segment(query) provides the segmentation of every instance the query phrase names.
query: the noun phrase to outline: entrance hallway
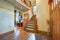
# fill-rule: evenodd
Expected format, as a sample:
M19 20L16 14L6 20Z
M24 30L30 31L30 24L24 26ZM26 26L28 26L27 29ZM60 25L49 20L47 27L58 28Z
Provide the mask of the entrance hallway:
M60 40L60 0L0 0L0 40Z
M22 30L22 28L20 29L19 27L15 32L11 32L8 34L1 34L0 36L0 40L49 40L48 36L45 36L38 34L27 32Z

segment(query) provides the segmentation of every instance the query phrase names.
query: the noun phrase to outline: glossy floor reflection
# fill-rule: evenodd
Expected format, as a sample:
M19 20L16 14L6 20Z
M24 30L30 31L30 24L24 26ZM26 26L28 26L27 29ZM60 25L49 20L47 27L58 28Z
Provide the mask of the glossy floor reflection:
M37 34L26 32L21 30L15 29L15 31L14 32L7 35L8 34L4 34L0 35L0 40L48 40L50 39L46 36L43 36L39 34Z
M27 40L37 40L35 38L35 34L33 33L32 32Z

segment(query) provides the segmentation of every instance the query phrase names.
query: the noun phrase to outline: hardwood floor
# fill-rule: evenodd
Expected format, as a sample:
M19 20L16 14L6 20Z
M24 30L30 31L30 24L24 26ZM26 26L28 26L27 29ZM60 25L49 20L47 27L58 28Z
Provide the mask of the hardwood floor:
M30 33L22 30L24 29L22 28L18 28L16 29L15 27L15 31L7 35L6 34L0 35L0 40L49 40L47 36L43 36L39 34Z

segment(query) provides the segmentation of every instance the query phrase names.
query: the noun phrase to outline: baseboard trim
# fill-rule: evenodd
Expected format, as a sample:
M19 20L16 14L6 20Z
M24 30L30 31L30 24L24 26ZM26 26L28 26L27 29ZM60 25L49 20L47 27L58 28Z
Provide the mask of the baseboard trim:
M8 35L13 33L15 31L13 30L7 32L0 34L1 35Z
M44 36L49 36L49 33L51 32L47 32L38 30L38 34L40 34Z

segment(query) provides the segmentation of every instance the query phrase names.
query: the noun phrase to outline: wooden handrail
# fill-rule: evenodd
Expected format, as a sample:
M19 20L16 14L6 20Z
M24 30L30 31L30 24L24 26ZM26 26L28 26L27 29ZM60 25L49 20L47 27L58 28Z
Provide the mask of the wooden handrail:
M37 33L38 33L38 31L37 20L36 15L34 18L34 32Z
M28 25L30 21L31 21L33 16L29 19L31 20L25 19L24 18L23 25L23 30L25 30L25 29Z

